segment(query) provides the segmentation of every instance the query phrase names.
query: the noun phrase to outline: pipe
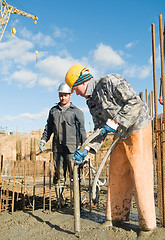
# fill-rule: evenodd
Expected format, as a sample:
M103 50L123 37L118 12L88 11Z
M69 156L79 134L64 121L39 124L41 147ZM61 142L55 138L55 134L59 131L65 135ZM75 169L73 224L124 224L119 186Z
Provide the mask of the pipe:
M74 229L75 233L79 233L81 229L80 218L80 204L79 187L78 170L78 165L74 164L73 171L73 179L74 201ZM101 130L102 129L97 129L94 133L90 135L82 145L79 150L82 151L85 149L85 148L89 143L91 141L100 134Z

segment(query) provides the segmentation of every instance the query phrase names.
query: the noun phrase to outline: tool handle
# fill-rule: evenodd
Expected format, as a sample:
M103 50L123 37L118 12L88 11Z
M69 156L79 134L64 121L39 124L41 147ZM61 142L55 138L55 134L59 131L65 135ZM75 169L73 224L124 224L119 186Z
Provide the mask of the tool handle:
M99 135L102 129L103 128L99 129L99 127L95 132L88 137L82 145L79 150L82 152L89 143L95 138Z

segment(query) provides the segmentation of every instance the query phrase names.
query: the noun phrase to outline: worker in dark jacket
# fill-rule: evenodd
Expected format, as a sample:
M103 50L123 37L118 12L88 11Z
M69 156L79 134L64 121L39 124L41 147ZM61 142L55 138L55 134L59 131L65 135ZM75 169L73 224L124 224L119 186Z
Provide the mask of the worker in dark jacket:
M56 105L50 109L49 114L47 121L39 146L40 150L43 151L45 150L44 145L50 138L53 133L53 140L52 147L54 163L55 171L54 179L53 181L56 186L56 191L58 202L61 198L61 203L64 204L64 197L63 193L64 189L65 188L61 187L60 197L59 195L59 191L57 191L57 186L60 179L60 186L65 185L66 180L66 176L67 168L70 174L70 178L72 178L72 171L73 171L71 163L72 162L72 158L76 149L83 143L86 138L86 132L84 126L84 116L82 111L75 106L70 102L71 94L71 90L66 83L62 83L58 88L60 102Z
M130 211L133 188L135 191L135 197L138 210L139 222L140 230L139 239L151 234L156 226L156 221L154 199L152 144L152 138L151 117L149 113L149 110L145 102L141 100L139 96L125 79L120 74L110 74L99 79L100 80L95 80L89 71L89 69L79 64L74 64L68 71L65 77L65 81L77 95L79 95L87 99L87 104L92 115L94 123L95 129L101 128L100 138L98 138L92 143L88 144L83 152L76 150L74 156L77 164L81 163L87 155L89 151L93 150L98 151L107 133L113 132L115 134L122 130L121 140L118 143L111 155L109 171L109 176L106 213L106 222L102 225L107 226L122 224L122 221L128 221Z

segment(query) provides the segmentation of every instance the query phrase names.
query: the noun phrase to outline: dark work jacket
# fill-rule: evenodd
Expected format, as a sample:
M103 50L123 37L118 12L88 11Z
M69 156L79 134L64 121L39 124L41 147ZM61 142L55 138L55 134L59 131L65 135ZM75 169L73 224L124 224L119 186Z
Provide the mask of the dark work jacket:
M82 144L85 141L86 137L86 132L84 126L84 115L82 111L71 103L70 107L65 109L61 107L59 103L58 104L50 109L49 114L47 121L41 140L44 140L46 143L50 138L53 132L53 135L54 133L52 148L53 152L62 152L63 150L63 146L67 147L70 153L74 153L78 146Z

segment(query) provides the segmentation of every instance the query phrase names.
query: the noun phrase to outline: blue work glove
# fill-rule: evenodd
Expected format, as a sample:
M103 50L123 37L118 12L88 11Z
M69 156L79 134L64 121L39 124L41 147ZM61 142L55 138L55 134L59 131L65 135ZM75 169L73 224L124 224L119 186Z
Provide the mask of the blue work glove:
M101 137L102 136L105 134L112 132L114 133L115 131L116 130L110 127L109 127L106 123L100 133Z
M39 148L42 152L46 150L46 148L44 148L45 142L41 141L40 140L39 147Z
M83 162L84 158L88 155L88 151L85 149L84 148L83 152L82 152L78 150L76 150L72 159L77 161L74 162L76 163L75 164L79 165Z

